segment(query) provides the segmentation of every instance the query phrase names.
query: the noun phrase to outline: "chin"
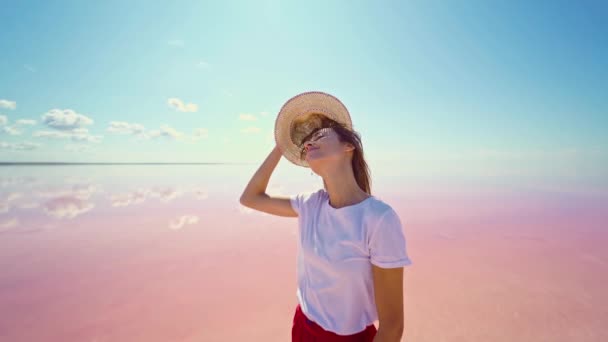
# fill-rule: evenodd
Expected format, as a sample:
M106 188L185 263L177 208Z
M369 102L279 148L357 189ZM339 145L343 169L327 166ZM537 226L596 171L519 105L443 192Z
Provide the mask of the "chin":
M320 168L321 170L320 161L318 160L313 159L311 160L307 160L308 164L310 169L317 174L319 174Z
M307 163L312 166L312 164L318 164L319 160L315 158L309 158L311 159L306 159Z

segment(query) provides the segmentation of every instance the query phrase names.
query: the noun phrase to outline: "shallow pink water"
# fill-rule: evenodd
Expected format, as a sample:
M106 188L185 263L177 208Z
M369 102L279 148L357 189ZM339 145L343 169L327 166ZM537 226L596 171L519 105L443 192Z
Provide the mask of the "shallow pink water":
M241 187L223 188L211 175L170 178L174 184L159 176L136 180L110 176L72 182L41 176L38 181L24 180L11 173L0 173L4 180L1 199L6 210L0 214L0 341L289 341L296 300L296 219L272 216L242 208L238 202ZM597 195L554 193L502 187L471 191L379 192L375 194L396 209L402 220L413 265L405 268L405 341L608 341L608 248L608 199ZM295 185L284 184L284 194L302 190Z

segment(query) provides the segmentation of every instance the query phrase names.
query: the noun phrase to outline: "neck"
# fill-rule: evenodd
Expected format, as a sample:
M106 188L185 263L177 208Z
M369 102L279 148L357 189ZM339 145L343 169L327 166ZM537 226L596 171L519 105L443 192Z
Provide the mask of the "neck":
M322 175L329 198L330 205L335 208L340 208L358 203L371 196L360 188L356 181L351 165L340 165L332 169L325 170L324 175Z

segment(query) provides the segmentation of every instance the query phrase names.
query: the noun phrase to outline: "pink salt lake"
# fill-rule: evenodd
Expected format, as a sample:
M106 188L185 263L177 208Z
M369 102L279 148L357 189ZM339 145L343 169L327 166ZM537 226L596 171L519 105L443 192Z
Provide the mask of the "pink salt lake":
M289 341L293 315L296 305L296 219L268 215L242 207L237 200L255 167L238 165L195 166L94 166L2 167L0 175L0 341ZM405 341L608 341L608 299L608 197L604 193L562 192L537 189L532 186L494 185L475 186L454 180L453 186L413 186L417 181L408 179L386 181L375 179L374 195L393 206L401 218L412 263L404 272ZM316 188L307 179L274 178L271 193L286 195Z

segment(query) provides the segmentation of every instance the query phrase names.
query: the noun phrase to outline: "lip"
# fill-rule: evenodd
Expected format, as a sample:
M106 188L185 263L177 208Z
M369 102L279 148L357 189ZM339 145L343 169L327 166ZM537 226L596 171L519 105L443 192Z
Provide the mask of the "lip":
M308 153L315 150L320 149L318 148L312 148L308 150L307 149L307 153Z

